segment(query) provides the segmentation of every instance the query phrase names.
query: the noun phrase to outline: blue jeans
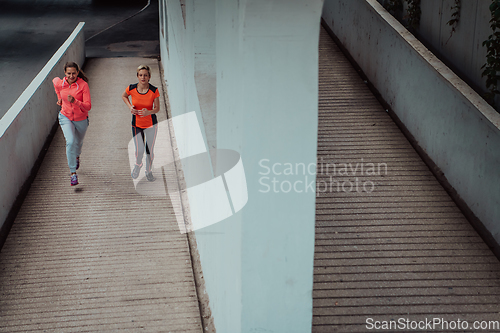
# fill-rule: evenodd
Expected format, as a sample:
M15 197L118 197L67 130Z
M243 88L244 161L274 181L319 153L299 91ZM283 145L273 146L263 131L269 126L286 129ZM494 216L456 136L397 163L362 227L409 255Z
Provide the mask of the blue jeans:
M67 117L60 113L59 114L58 119L66 141L66 152L68 163L69 168L71 173L76 172L76 158L80 156L84 137L86 133L89 123L88 118L81 121L70 121Z

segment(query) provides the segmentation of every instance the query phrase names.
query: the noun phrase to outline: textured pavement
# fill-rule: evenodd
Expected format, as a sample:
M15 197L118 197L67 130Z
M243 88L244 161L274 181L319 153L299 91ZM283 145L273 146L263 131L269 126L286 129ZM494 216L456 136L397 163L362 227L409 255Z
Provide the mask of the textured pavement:
M157 60L137 58L88 59L85 69L89 79L93 106L89 114L90 125L84 141L79 177L80 185L71 188L65 153L65 140L59 127L0 254L0 332L202 332L200 316L187 237L179 232L173 209L179 202L172 202L168 197L143 196L136 192L130 174L128 147L131 137L131 114L121 99L121 95L128 84L136 82L136 67L144 63L150 65L153 71L151 83L157 86L163 96ZM161 166L156 166L154 172L158 182L163 182ZM158 121L166 119L166 112L163 104Z
M316 235L313 301L313 332L362 332L377 331L366 321L370 318L379 322L405 320L416 321L442 319L449 321L466 320L470 328L458 330L464 332L473 332L473 321L500 321L500 263L469 223L427 167L327 33L322 28L320 42L318 168L318 187L320 191L316 204ZM396 331L443 332L442 326L421 329L391 330ZM484 331L500 332L500 325L496 329Z

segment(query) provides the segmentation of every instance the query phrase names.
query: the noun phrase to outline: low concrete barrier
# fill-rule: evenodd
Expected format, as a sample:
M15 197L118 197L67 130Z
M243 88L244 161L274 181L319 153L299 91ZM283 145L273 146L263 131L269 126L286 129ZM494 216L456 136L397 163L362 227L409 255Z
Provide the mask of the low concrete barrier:
M48 62L7 112L0 120L0 169L2 173L0 180L0 200L1 204L0 219L1 227L3 227L7 217L23 185L28 178L46 140L57 119L57 115L60 109L56 104L57 98L53 88L52 79L56 76L62 77L64 63L68 61L74 61L82 65L85 59L84 37L83 30L84 22L80 22L70 36Z
M367 77L415 139L417 143L443 173L449 183L493 237L498 245L500 237L500 115L474 91L430 52L375 0L326 0L323 9L323 19L364 72Z

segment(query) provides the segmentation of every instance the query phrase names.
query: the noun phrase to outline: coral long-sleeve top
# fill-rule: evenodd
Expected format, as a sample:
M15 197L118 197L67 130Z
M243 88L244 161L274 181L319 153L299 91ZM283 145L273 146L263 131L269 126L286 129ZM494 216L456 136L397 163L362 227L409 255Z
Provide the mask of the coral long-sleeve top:
M89 88L87 82L80 78L70 85L65 78L61 79L57 77L52 80L58 99L62 100L61 113L69 119L73 121L80 121L86 119L88 116L88 112L91 108L91 100ZM75 99L73 103L68 102L68 95L72 95Z

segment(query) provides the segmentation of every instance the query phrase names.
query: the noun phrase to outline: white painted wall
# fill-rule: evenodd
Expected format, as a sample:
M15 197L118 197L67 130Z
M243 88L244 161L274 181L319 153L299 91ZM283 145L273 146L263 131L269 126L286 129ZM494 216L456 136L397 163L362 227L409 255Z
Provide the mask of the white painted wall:
M52 82L55 76L62 76L64 71L63 66L68 61L74 61L83 66L85 58L83 27L84 23L81 21L70 36L48 62L7 112L0 120L0 169L2 173L0 180L0 201L2 205L0 213L0 220L3 224L22 186L29 176L33 166L55 122L60 108L56 104L57 99Z
M322 17L367 76L432 160L443 171L446 178L500 244L500 115L420 43L375 0L326 0Z
M318 43L322 0L243 0L239 1L219 0L186 0L184 22L182 4L176 0L163 0L160 7L166 11L160 22L166 34L161 41L161 55L173 117L194 110L203 123L202 132L208 148L231 149L240 153L245 171L249 200L243 209L225 220L195 232L207 291L217 333L260 332L307 332L311 330L315 208L314 174L301 175L262 175L268 171L261 163L271 166L276 163L315 163L317 142ZM280 182L304 182L306 175L313 186L305 193L305 184L298 191L267 193L262 181L271 184L273 176Z

